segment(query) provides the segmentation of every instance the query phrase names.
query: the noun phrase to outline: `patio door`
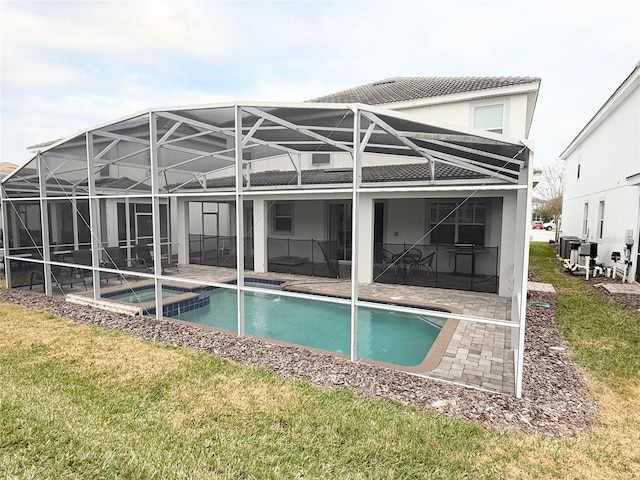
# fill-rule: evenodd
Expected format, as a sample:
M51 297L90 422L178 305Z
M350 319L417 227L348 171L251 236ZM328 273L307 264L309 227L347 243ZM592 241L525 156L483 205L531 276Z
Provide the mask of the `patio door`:
M328 203L328 236L330 241L335 242L337 249L338 260L351 261L352 245L352 202L342 202L340 203Z
M219 222L217 208L213 208L214 206L217 207L217 205L211 206L207 204L203 204L202 219L202 231L204 236L217 236L219 228Z
M135 229L134 233L135 242L141 244L153 245L153 221L152 208L151 204L146 204L139 203L132 204L135 221L134 225ZM168 215L169 211L166 204L159 204L160 226L160 236L162 244L168 242L168 223L169 225Z
M150 204L134 204L135 209L135 241L139 244L153 244L153 219Z

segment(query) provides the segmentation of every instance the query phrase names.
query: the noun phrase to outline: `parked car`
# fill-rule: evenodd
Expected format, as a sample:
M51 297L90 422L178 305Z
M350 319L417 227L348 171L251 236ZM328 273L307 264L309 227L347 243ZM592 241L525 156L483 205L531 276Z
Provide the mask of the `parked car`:
M534 229L544 229L543 222L539 221L534 221L532 227Z
M544 229L548 231L555 229L556 225L555 226L555 221L552 220L552 221L544 223L543 226Z

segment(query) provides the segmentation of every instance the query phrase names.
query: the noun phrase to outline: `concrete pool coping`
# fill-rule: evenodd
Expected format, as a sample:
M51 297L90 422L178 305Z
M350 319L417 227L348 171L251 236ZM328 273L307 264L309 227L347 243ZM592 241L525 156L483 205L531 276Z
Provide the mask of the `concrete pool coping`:
M156 310L156 305L155 300L144 302L126 302L113 298L114 295L125 294L137 290L154 288L156 283L152 280L144 280L127 285L117 285L101 289L101 297L97 301L92 298L91 292L81 294L67 295L68 301L80 303L107 310L132 315L143 315L146 313L150 314ZM184 292L168 297L162 299L162 306L166 307L200 297L200 294L192 291L209 287L205 285L201 285L184 282L170 281L163 281L163 287L185 290Z

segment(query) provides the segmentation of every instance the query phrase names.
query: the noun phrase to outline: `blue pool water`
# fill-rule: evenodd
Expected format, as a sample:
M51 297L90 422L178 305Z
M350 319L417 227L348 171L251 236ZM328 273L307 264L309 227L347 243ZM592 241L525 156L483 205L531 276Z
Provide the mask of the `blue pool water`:
M256 293L245 292L245 330L248 334L349 355L350 351L350 306L310 300ZM359 307L358 312L358 357L404 366L416 366L422 362L440 331L445 320L414 315ZM216 289L211 292L209 305L177 316L182 320L237 332L237 299L235 290Z
M139 290L135 290L135 292L127 291L129 292L107 297L110 300L115 300L127 303L143 303L155 300L155 290L151 288L149 289ZM166 298L183 293L185 292L162 288L162 298Z

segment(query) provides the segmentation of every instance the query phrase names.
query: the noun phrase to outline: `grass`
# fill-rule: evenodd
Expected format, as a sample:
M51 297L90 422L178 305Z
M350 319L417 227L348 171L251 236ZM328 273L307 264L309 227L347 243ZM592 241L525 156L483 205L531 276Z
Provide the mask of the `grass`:
M623 392L637 388L640 377L640 315L635 311L618 307L612 304L600 293L580 277L571 277L562 272L554 258L554 251L541 243L533 243L531 249L532 258L530 271L547 283L553 283L559 295L556 322L576 353L575 360L589 370L594 377L617 391Z
M265 478L422 478L429 471L437 478L459 478L459 472L470 472L481 478L487 467L475 464L474 459L484 452L487 433L476 426L380 402L359 399L346 391L323 391L304 383L284 381L269 371L242 367L193 351L149 344L132 337L84 326L20 307L3 305L0 315L0 382L4 387L0 394L0 477L7 478Z
M0 478L15 479L227 478L232 479L267 478L413 479L432 478L637 478L640 474L640 390L638 386L638 352L633 350L640 315L611 306L580 279L566 278L551 261L548 248L533 244L532 267L541 279L553 282L560 293L558 319L576 354L576 360L588 370L590 384L601 405L602 415L600 424L576 438L554 439L484 430L475 425L393 404L358 398L346 390L326 391L302 382L285 381L269 371L243 367L195 351L158 345L14 305L0 305ZM601 315L606 314L610 322L600 322Z

